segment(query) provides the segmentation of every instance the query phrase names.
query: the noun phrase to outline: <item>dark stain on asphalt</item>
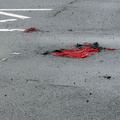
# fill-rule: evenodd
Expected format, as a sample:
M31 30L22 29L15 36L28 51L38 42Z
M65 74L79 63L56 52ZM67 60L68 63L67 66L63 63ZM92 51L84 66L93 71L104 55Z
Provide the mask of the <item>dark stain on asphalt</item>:
M74 30L70 29L68 31L72 32Z
M73 1L68 4L72 4L78 1L76 0Z
M92 95L92 93L89 94Z
M104 76L99 76L100 79L102 77L106 79L111 79L112 77L113 76L106 75Z
M89 100L88 100L85 102L89 102Z
M104 76L103 77L107 79L111 79L111 76L106 76L108 75Z

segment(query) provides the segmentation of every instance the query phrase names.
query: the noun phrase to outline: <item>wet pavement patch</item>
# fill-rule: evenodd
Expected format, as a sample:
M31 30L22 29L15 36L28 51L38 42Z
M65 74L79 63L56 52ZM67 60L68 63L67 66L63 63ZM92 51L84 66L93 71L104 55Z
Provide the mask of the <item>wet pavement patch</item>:
M69 47L72 47L72 49L60 49L52 51L47 51L43 53L43 55L47 55L50 54L56 56L64 56L72 58L83 58L88 57L92 55L94 55L94 53L99 52L102 50L117 50L113 48L110 48L100 47L98 43L99 42L89 43L85 42L87 43L73 45Z

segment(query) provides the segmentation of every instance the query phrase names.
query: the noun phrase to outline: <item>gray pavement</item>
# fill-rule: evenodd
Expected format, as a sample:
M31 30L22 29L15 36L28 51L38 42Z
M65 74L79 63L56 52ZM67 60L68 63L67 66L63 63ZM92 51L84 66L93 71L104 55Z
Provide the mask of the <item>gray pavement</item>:
M51 11L7 11L5 12L32 17L29 19L18 19L17 21L11 22L0 23L0 29L23 29L31 27L36 27L45 32L35 32L27 34L19 31L9 32L0 32L0 97L0 120L120 120L120 84L119 80L120 74L120 64L119 66L120 51L119 30L120 26L119 22L120 16L119 17L120 4L119 0L73 0L33 0L29 1L25 0L18 1L12 0L4 0L0 6L0 9L25 9L29 8L33 9L46 8L54 9ZM69 48L69 46L78 43L83 43L86 42L99 42L100 46L114 48L118 49L114 51L103 51L87 58L81 59L74 58L58 57L50 55L45 56L41 55L48 50L52 51L53 49ZM13 19L13 17L0 15L0 20L7 19ZM104 78L105 74L112 77L109 79ZM18 55L12 54L16 52L21 54ZM5 61L1 60L4 58L8 59Z

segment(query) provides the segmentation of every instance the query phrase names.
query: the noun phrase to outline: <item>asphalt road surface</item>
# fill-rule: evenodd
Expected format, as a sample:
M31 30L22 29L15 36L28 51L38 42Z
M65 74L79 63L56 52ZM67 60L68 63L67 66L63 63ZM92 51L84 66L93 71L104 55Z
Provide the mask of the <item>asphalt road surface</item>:
M73 0L5 0L0 2L0 120L120 120L120 66L119 62L120 56L120 5L120 0ZM63 57L48 55L44 56L42 53L56 49L69 48L69 46L79 43L81 44L85 42L98 42L103 47L117 48L115 51L102 51L94 55L84 59ZM31 27L37 27L41 31L29 33L24 33L23 30ZM53 9L51 10L45 10L41 11L32 9ZM31 9L27 10L22 11L21 9ZM10 11L15 8L17 10Z

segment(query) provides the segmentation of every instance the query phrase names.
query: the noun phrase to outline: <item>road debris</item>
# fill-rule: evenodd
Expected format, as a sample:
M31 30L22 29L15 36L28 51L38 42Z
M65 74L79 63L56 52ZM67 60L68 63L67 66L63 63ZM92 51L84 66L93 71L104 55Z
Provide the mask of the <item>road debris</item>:
M16 55L20 55L20 53L19 52L15 52L12 54Z
M104 76L101 76L107 79L111 79L111 76L106 76L108 75Z
M44 53L42 54L45 55L50 54L56 56L65 56L73 58L83 58L88 57L92 55L94 55L95 52L99 52L103 49L108 50L115 50L117 49L110 48L100 47L98 43L99 42L94 42L96 43L86 43L73 45L70 47L74 47L77 49L65 49L55 50L51 52L47 51Z
M35 27L32 27L27 29L23 32L26 33L30 33L36 31L41 31Z
M1 61L4 62L8 60L7 58L2 58Z

